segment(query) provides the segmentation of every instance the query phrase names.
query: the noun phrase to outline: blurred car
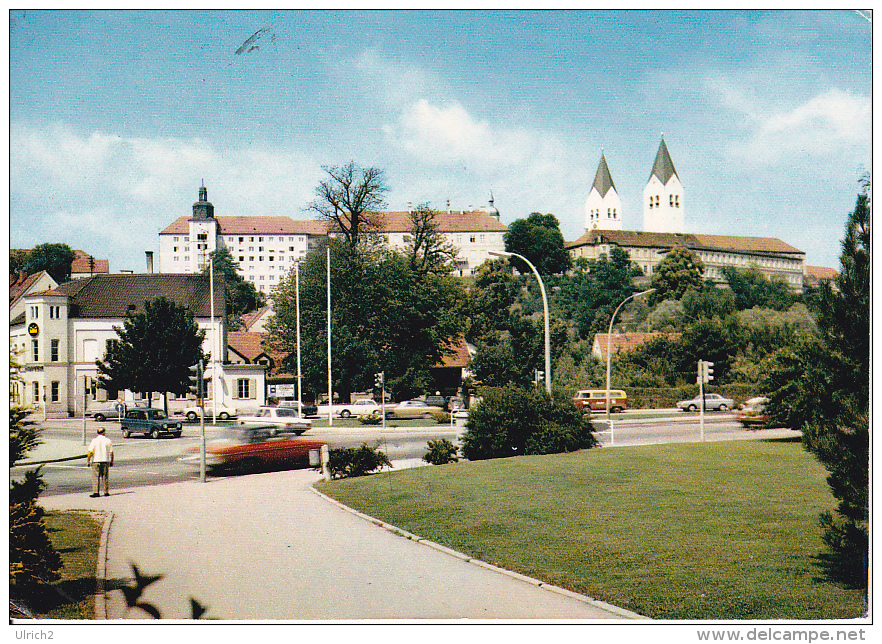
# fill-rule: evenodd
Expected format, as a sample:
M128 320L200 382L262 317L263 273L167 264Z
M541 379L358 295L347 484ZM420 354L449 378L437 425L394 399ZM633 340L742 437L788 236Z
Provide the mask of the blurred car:
M238 416L238 410L224 405L219 402L216 409L217 418L221 420L227 420ZM200 419L200 406L190 406L178 412L179 414L187 417L188 421L194 422ZM204 408L205 418L210 419L213 417L215 410L211 401L205 401Z
M425 401L428 405L440 407L441 409L446 410L447 408L447 400L444 396L438 395L425 395Z
M393 417L402 419L415 418L422 418L429 419L434 418L436 414L443 414L444 412L441 407L430 405L422 400L410 400L402 402L390 409Z
M765 397L755 397L749 399L735 411L735 417L744 427L759 426L764 426L768 424L769 418L767 407L769 400Z
M236 425L227 428L221 436L206 443L206 467L211 470L254 471L274 469L283 469L308 464L310 450L320 450L325 443L321 441L275 434L276 427L272 425ZM198 463L201 458L199 447L194 446L187 449L187 455L183 460L192 463Z
M298 415L298 410L292 407L271 407L265 406L258 409L256 414L248 416L239 416L239 425L260 425L273 427L274 434L291 433L298 435L312 428L311 420Z
M103 422L109 419L113 420L117 420L124 415L127 409L138 408L147 408L148 404L144 401L131 401L127 402L113 401L105 401L107 402L98 403L90 409L87 409L86 415L99 422Z
M283 400L278 403L278 407L290 407L298 410L298 405L300 405L300 415L304 417L315 417L318 413L318 409L317 405L313 404L300 403L295 400Z
M707 393L704 397L704 406L705 410L727 411L735 406L734 399L726 398L716 393ZM699 410L702 404L702 397L699 395L692 399L679 401L676 406L684 411L693 412Z
M128 438L134 433L139 433L156 439L162 434L170 434L177 438L182 435L182 422L170 420L163 410L154 408L136 408L127 410L121 422L121 429L124 438Z

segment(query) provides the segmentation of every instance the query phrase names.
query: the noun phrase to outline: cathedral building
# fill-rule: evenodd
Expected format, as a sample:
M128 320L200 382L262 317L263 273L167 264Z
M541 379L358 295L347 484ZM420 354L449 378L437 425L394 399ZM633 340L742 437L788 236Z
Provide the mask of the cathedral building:
M566 244L572 258L596 259L616 246L623 249L646 276L651 276L654 268L674 246L683 246L695 252L705 265L705 277L725 284L722 269L727 266L748 267L753 265L769 278L783 279L794 292L802 292L805 267L805 253L778 239L753 237L710 235L686 232L684 190L665 142L662 137L643 195L643 231L624 228L628 216L623 211L606 159L602 153L594 181L585 204L585 234Z

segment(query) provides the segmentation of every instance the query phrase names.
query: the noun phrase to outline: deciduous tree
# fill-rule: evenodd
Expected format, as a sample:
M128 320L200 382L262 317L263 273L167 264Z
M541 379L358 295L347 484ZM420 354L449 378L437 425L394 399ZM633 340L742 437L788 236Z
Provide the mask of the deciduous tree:
M571 263L557 219L553 214L544 214L535 211L525 220L517 220L510 225L505 237L505 251L517 253L524 256L536 267L538 272L543 275L559 274L569 269ZM512 257L512 264L523 274L531 271L520 259Z
M351 161L342 167L324 167L328 177L320 182L316 190L316 198L307 208L330 222L335 230L343 235L350 249L354 249L364 233L375 231L380 227L377 214L385 205L385 194L388 190L383 171L377 168L361 168Z
M700 258L692 251L682 246L676 246L663 258L653 270L651 285L656 291L650 295L650 302L654 304L666 299L681 299L689 288L699 291L703 288L702 276L704 272L704 265Z

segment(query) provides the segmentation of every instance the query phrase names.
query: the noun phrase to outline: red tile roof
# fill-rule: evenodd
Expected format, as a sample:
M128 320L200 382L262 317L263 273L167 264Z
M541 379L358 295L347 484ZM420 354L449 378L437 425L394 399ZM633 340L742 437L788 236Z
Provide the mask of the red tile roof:
M298 235L303 234L317 236L328 235L328 222L320 220L297 220L284 216L219 216L215 217L222 235L251 235L255 234L272 235ZM174 222L159 234L188 234L190 217L180 217Z
M679 245L698 250L712 250L724 252L774 253L805 254L794 247L776 238L747 237L695 234L666 233L634 231L589 230L574 241L565 243L568 248L607 243L628 247L671 248Z
M48 275L44 270L30 275L25 275L19 274L10 276L10 299L9 303L11 307L39 280L41 276Z
M439 232L446 233L469 232L507 232L507 227L488 213L483 211L448 212L444 211L435 212L435 222ZM391 233L405 233L411 231L413 227L409 211L390 211L380 213L384 232Z
M631 351L637 348L641 345L652 340L663 337L667 337L673 339L679 338L681 334L675 333L652 332L648 333L613 333L609 341L611 350L613 354L624 352ZM607 346L609 334L605 333L597 333L594 337L594 343L599 349L601 359L605 361L607 357Z
M74 250L76 256L71 266L71 274L88 274L109 273L109 260L92 258L90 255L80 250Z

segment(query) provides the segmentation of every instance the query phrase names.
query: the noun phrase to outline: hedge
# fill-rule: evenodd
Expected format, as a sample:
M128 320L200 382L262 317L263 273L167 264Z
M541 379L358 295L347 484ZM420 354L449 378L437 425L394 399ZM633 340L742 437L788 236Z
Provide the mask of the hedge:
M628 409L646 409L675 407L678 401L695 397L699 394L699 385L687 385L678 387L624 387L628 397ZM736 405L756 396L763 395L754 384L735 383L723 385L717 385L713 382L705 387L706 393L717 393L734 399Z

